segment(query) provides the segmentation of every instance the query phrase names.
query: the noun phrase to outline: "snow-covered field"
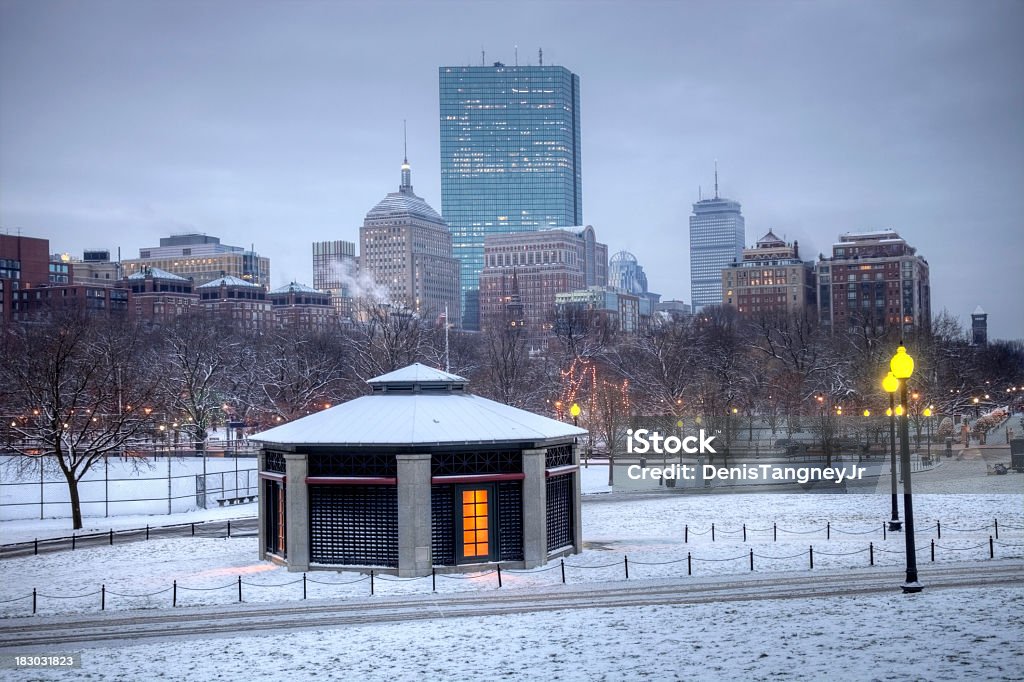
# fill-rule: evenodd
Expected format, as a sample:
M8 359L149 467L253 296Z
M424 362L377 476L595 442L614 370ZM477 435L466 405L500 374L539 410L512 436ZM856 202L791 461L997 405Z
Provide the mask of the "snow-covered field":
M168 519L170 511L175 514L198 509L196 493L197 481L205 471L203 458L169 458L163 457L126 461L114 457L97 464L86 474L79 487L83 515L97 523L108 514L111 519L120 516L163 515L162 524L177 523ZM13 458L0 456L0 520L67 518L71 515L67 482L57 473L46 473L41 487L37 468L17 477L9 463ZM206 456L205 464L208 505L217 506L216 500L226 491L230 496L256 494L257 488L256 459ZM114 526L102 525L103 530Z
M201 639L154 641L83 648L83 668L69 672L33 672L33 679L198 679L249 680L261 660L292 679L314 679L333 669L355 679L433 679L466 676L515 679L661 679L686 677L704 679L1020 679L1020 643L1024 637L1024 587L1008 589L928 589L918 595L893 594L592 609L368 625ZM877 568L904 566L904 534L881 532L891 510L888 495L610 494L605 467L594 465L582 471L585 552L565 559L567 584L623 585L625 555L629 557L630 584L661 578L691 580L698 591L702 580L728 575L750 575L749 552L754 550L757 575L809 574L809 546L814 546L814 574L868 570L870 542ZM230 608L238 600L237 579L242 577L244 602L301 602L302 576L258 559L254 537L161 539L0 561L0 616L12 622L31 622L31 589L38 589L38 614L99 613L100 585L106 585L106 611L171 608L172 582L177 581L178 612L202 604ZM999 541L992 540L997 559L1024 561L1024 494L954 495L914 495L920 577L927 586L931 539L936 541L936 563L986 561L995 519L999 520ZM315 571L307 575L307 604L370 600L368 576L354 572ZM560 563L526 572L502 570L502 590L560 589ZM438 600L446 593L499 590L495 572L437 577ZM431 580L375 576L375 597L431 593ZM193 512L197 518L256 510L250 506ZM18 522L0 522L0 534L28 522ZM150 517L157 521L178 522L183 515Z
M272 672L291 680L311 680L338 675L357 680L512 679L605 680L666 679L922 680L1021 679L1020 641L1024 631L1024 588L926 591L910 597L899 594L779 601L758 601L547 612L347 627L342 630L314 630L85 649L81 670L37 675L36 679L173 680L249 680Z

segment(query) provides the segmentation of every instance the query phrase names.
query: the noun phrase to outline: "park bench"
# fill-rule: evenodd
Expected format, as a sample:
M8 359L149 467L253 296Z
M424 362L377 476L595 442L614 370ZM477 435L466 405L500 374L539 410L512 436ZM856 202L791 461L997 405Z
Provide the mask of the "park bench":
M216 500L221 508L226 504L231 505L255 501L256 495L239 495L241 496L219 498Z

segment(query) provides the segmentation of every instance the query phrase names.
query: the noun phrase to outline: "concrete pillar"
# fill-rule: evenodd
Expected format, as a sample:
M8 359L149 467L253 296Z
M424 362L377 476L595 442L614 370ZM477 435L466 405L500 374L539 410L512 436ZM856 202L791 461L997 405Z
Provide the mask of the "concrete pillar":
M426 454L397 455L398 539L398 574L402 577L414 577L431 575L432 566L431 454Z
M581 493L581 474L578 468L580 461L580 446L577 444L573 444L573 462L577 467L577 471L572 474L575 480L573 499L573 512L572 516L573 528L572 534L575 554L581 552L583 547L582 532Z
M270 501L264 498L264 481L259 476L260 472L264 471L265 463L265 452L262 448L257 455L257 468L258 534L258 551L260 560L266 560L266 547L265 526L266 512L263 506Z
M309 570L310 544L309 533L310 529L308 487L305 480L308 470L307 454L303 453L289 453L284 455L286 467L285 507L286 519L286 541L288 570L296 572Z
M546 461L546 449L528 449L522 451L522 457L524 478L523 483L523 521L524 563L526 568L533 568L544 564L547 559L546 489L545 469Z

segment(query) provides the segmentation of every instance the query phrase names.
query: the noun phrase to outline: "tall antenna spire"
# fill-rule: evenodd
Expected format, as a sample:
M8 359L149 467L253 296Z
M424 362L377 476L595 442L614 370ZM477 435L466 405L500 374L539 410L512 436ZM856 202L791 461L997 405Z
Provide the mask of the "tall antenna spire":
M518 66L518 45L514 45L515 63L516 66Z
M540 48L538 49L539 65L543 67L543 50L544 49Z
M698 186L698 199L699 201L702 200L702 188L699 184Z
M715 169L714 173L715 175L715 199L719 198L718 170L717 165L717 160L716 158L714 163Z
M483 44L481 47L481 66L485 66L485 52Z
M412 193L411 176L411 170L407 156L407 129L406 120L403 118L403 145L404 153L403 162L401 168L401 183L399 191L403 193Z

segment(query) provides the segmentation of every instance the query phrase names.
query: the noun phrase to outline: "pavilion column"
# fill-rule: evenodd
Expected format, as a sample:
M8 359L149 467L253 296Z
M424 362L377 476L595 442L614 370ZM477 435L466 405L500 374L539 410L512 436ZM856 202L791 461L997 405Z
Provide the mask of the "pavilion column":
M398 574L402 577L414 577L430 575L432 568L432 512L431 489L431 454L401 454L396 456L397 461L398 527Z
M546 464L546 449L528 449L522 451L523 474L523 551L525 568L533 568L544 564L547 559L547 515L545 470Z
M581 496L581 473L579 469L580 447L578 444L573 444L573 463L577 468L576 472L572 474L575 480L573 496L573 502L572 523L573 525L572 534L575 553L581 552L583 546L582 533Z
M308 487L306 481L308 473L308 461L306 453L284 454L286 468L285 502L287 565L289 571L305 571L309 570L310 546L310 527Z
M264 471L265 465L265 453L262 448L257 454L257 474L258 526L258 551L260 560L266 560L266 547L265 526L266 512L264 505L270 504L270 500L266 499L264 495L265 486L264 481L259 474Z

